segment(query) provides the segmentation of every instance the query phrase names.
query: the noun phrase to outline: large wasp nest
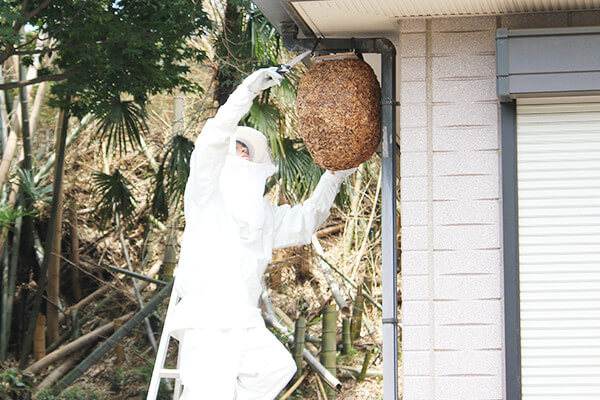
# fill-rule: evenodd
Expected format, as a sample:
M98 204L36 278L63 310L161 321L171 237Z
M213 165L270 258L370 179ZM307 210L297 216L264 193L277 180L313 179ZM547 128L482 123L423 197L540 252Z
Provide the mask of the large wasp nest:
M371 157L380 142L380 121L381 115L380 88L374 72L368 64L356 58L325 59L310 68L302 78L299 84L297 100L300 133L307 148L318 166L335 171L356 167Z

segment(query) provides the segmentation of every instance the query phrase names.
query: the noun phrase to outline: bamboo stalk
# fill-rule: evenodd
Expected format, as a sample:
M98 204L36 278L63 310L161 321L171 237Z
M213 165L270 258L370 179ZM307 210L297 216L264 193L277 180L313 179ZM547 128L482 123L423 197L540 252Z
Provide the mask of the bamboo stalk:
M321 376L329 386L338 390L342 387L341 382L327 369L322 365L312 353L305 348L303 352L303 356L309 366ZM265 288L264 287L264 279L263 282L263 291L261 295L261 299L265 307L265 321L274 328L278 330L286 339L290 344L293 340L293 337L287 328L280 323L275 317L272 304Z
M283 394L278 400L285 400L291 396L291 395L303 381L306 377L308 375L309 371L308 370L302 374L290 388L290 389Z
M355 367L343 366L338 366L339 371L339 375L344 378L353 378L358 380L359 375L362 368ZM365 374L365 378L368 377L383 377L383 371L379 370L367 370Z
M8 345L10 334L9 330L10 326L8 314L8 310L6 306L9 300L8 298L9 276L10 273L9 268L10 264L9 262L8 251L3 251L0 255L2 259L0 261L0 266L4 266L2 270L2 276L1 287L2 295L0 307L1 307L0 332L0 362L6 361Z
M287 328L290 328L295 325L295 324L287 314L282 310L279 307L273 306L273 310L278 318L285 324ZM318 338L308 334L305 334L305 342L311 352L314 347L310 343L315 343L320 344L321 340Z
M39 396L40 393L49 388L59 379L71 369L77 362L85 352L88 349L83 349L73 354L65 361L60 365L51 371L39 385L35 388L34 393L35 397Z
M46 347L46 353L48 354L56 350L57 349L70 339L72 335L72 332L67 332L63 334L62 334L60 338L56 341L50 344Z
M24 370L24 372L36 374L44 369L54 362L80 349L85 346L93 343L105 335L114 330L114 322L110 322L105 324L69 343L47 355ZM129 313L121 317L125 319L131 317L135 313Z
M305 345L305 341L306 321L304 316L300 315L295 323L294 339L293 352L293 356L296 363L297 370L294 379L298 379L302 373L303 367L303 353Z
M4 151L0 163L0 187L3 186L9 171L17 146L17 134L14 130L10 130L10 132L4 147Z
M313 235L312 240L312 245L316 252L319 257L319 263L327 281L334 298L344 316L349 315L350 309L341 291L339 286L333 277L329 265L323 261L324 253L323 249L316 235Z
M46 319L44 315L40 314L37 319L34 334L34 343L33 350L34 360L38 361L44 357L45 355L46 339L45 341L46 331Z
M337 311L334 305L327 305L323 311L322 324L322 343L320 355L320 360L324 367L328 369L332 374L336 375L336 351L337 343L336 339L337 333ZM333 395L334 393L331 389L327 389L328 395Z
M165 253L163 260L163 267L159 275L162 280L167 280L172 279L174 271L177 265L177 234L176 230L177 226L176 218L173 216L169 224L167 233Z
M74 340L80 337L81 336L81 332L80 330L81 326L77 308L71 312L71 336Z
M20 367L24 366L31 351L32 344L32 338L36 320L42 304L43 294L46 289L48 278L48 268L50 260L50 249L54 249L54 241L61 239L54 236L56 230L56 226L60 221L57 219L60 206L59 201L59 197L62 193L66 135L67 131L69 114L67 109L61 109L61 115L59 127L57 134L57 147L56 145L57 161L55 167L55 177L53 187L53 196L50 214L50 223L48 227L48 233L46 241L47 250L44 255L44 259L40 271L40 276L37 289L34 298L29 324L25 334L21 354Z
M7 143L6 143L8 135L8 119L5 101L5 97L2 95L0 98L0 141L2 145L1 148L3 154ZM4 76L2 68L0 68L0 84L4 82Z
M347 355L351 353L352 349L352 344L350 332L350 320L346 318L345 317L342 321L342 344L343 342L342 353L343 355Z
M116 361L116 365L120 365L124 362L125 358L125 353L123 344L120 341L115 347ZM117 318L115 319L114 320L114 331L116 332L122 327L123 323L122 319L118 318Z
M350 332L351 330L351 340L356 341L360 336L362 328L362 318L364 309L363 307L364 303L363 286L362 284L358 287L356 296L354 300L353 308L352 313L352 318Z
M58 208L56 216L56 221L54 225L54 235L56 239L53 242L48 269L48 284L47 289L49 301L46 308L47 320L47 332L49 342L55 342L59 337L59 311L57 307L59 303L60 291L60 259L61 253L62 221L62 207L64 195L62 190L60 190L58 201Z
M48 82L41 82L38 86L32 109L30 116L30 124L31 134L35 135L37 128L40 115L47 89Z
M351 279L344 274L343 272L333 265L325 258L324 257L319 255L320 258L346 281L351 286L355 289L357 289L358 285ZM367 300L371 303L377 308L381 311L383 311L382 305L377 302L374 298L366 293L362 293L366 300Z
M70 211L71 242L72 262L74 264L74 268L70 268L71 282L71 286L76 303L81 299L82 295L79 272L80 264L79 234L77 214L77 205L73 201Z
M10 259L7 256L7 261L3 270L2 281L2 313L0 327L1 327L0 348L0 361L6 360L8 353L8 347L10 338L12 318L16 285L16 276L18 265L22 220L21 216L16 220L14 230L12 251Z
M33 161L31 143L31 134L29 120L28 88L26 87L20 87L19 90L20 112L22 142L24 157L22 163L22 168L28 172L31 170ZM18 69L19 75L19 79L25 79L26 73L26 67L22 61L22 57L19 57L19 65Z
M122 339L127 335L151 313L155 310L162 301L169 296L173 286L173 282L171 282L166 286L149 302L140 310L117 331L104 342L62 379L56 384L56 392L59 393L67 387L83 374L90 367L109 351Z
M358 381L360 382L364 380L367 375L368 367L370 366L372 355L373 357L373 349L369 349L366 353L363 362L362 367L358 376Z

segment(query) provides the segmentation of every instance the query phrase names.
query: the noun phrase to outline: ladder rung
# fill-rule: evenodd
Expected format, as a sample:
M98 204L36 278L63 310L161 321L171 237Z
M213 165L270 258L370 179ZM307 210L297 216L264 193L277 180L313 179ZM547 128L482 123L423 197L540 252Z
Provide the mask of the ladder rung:
M164 378L180 379L180 374L179 370L175 369L169 369L163 368L158 370L159 377Z

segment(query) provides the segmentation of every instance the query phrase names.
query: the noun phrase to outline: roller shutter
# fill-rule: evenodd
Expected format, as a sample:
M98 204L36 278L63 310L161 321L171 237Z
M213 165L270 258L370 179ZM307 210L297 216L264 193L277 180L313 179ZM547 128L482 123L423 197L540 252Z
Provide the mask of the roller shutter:
M523 399L600 399L600 99L591 97L528 100L517 102L517 139L520 287L522 379Z

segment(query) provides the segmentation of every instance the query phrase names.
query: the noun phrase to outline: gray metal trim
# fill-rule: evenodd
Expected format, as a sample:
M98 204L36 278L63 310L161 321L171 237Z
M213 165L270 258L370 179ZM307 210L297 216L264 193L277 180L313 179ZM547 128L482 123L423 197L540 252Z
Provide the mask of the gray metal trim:
M382 54L382 65L381 69L382 83L381 93L382 99L382 219L382 273L383 295L383 374L384 400L398 400L398 331L397 308L397 250L396 246L397 236L396 171L396 114L395 110L396 100L396 53L394 48L394 52L386 52Z
M509 65L508 41L507 37L508 29L499 29L496 33L496 59L497 81L496 81L498 97L503 101L510 101Z
M516 101L500 102L501 153L502 157L502 210L504 277L504 304L505 326L504 332L505 352L505 387L507 400L522 400L521 370L520 323L520 312L518 226L517 160L516 123Z
M504 37L522 37L545 36L567 35L596 34L600 33L600 27L596 26L591 26L589 27L575 27L553 28L524 29L499 29L498 31L506 32Z
M509 101L510 99L534 95L556 95L564 92L586 94L600 91L600 27L574 27L570 28L520 29L515 30L501 29L496 30L496 54L497 94L500 101Z

